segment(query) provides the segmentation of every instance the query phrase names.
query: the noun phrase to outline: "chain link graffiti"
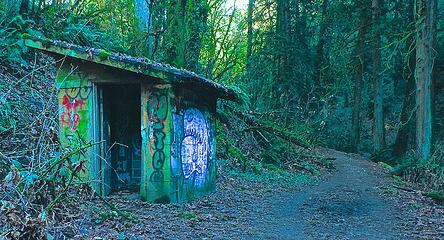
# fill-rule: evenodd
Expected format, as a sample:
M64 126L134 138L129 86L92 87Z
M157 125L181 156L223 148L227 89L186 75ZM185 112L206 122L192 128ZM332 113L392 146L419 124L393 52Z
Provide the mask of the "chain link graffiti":
M161 182L164 180L164 176L162 170L165 162L164 143L166 135L165 132L165 123L168 113L168 102L167 95L162 92L153 93L149 98L148 103L148 116L149 120L150 128L151 129L149 139L150 139L149 148L150 152L153 156L152 165L154 170L149 179L154 182Z

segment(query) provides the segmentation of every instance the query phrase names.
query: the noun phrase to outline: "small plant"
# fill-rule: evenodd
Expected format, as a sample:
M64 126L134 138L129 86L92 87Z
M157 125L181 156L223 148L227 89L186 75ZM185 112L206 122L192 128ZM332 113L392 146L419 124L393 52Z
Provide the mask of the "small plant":
M180 217L191 220L192 219L196 219L200 217L196 214L188 211L182 211L184 212L179 212L178 215Z
M388 170L391 171L393 170L393 167L388 164L384 162L378 162L379 165Z
M401 183L405 182L404 181L400 176L394 175L393 176L393 177L397 182Z
M103 59L105 59L111 56L112 54L113 53L104 50L100 50L99 52L99 56Z
M444 194L441 193L437 191L429 191L431 192L426 192L424 195L431 198L440 204L444 204Z

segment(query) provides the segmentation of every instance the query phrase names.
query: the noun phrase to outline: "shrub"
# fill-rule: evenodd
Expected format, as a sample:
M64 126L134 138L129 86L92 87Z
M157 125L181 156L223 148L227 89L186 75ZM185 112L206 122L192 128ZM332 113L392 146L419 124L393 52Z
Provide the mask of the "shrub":
M435 144L435 150L430 159L427 161L417 158L415 152L411 152L404 158L400 159L399 164L394 167L392 173L402 177L407 181L418 185L422 189L426 191L435 191L439 192L444 193L444 142L439 142Z

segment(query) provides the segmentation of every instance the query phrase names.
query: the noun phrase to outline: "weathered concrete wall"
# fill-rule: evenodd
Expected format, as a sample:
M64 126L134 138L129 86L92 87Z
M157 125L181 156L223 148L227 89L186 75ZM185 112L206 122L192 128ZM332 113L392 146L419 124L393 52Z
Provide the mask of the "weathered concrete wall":
M111 68L104 67L94 63L78 61L67 60L59 62L63 65L57 65L60 70L56 78L57 86L59 90L58 94L59 110L59 121L60 131L59 140L63 149L76 149L87 143L97 143L94 146L73 157L73 161L86 161L81 175L85 181L90 181L94 190L100 194L107 195L111 190L111 164L110 159L104 156L110 147L110 140L108 139L100 144L100 133L103 129L103 123L99 124L100 120L98 90L94 89L93 84L138 84L141 80L141 76L136 74ZM107 134L107 130L102 133ZM103 166L109 167L102 169Z
M142 103L142 172L141 195L145 200L154 202L167 203L171 201L170 196L170 183L171 179L170 174L171 173L170 166L171 120L171 105L172 93L170 85L158 85L152 86L142 84Z
M143 154L142 167L142 179L141 194L145 200L155 202L183 202L207 194L215 189L216 171L215 150L214 121L209 110L204 106L193 101L186 101L179 95L174 95L171 85L160 85L154 86L144 85L142 89L142 150Z
M199 107L190 106L183 109L174 108L173 117L173 125L171 153L172 173L172 187L175 191L174 198L174 202L183 202L193 198L207 194L215 189L216 173L215 133L213 119L208 111L201 106Z
M79 149L88 143L92 142L92 133L93 125L92 121L93 115L93 111L91 111L93 104L93 88L88 75L81 71L76 71L63 67L59 72L56 79L57 87L59 90L58 94L59 112L59 123L60 129L59 134L59 138L61 145L65 151L69 151ZM94 171L93 160L91 162L93 150L90 148L80 152L71 158L71 161L83 161L86 163L81 174L87 180L98 179L97 172Z

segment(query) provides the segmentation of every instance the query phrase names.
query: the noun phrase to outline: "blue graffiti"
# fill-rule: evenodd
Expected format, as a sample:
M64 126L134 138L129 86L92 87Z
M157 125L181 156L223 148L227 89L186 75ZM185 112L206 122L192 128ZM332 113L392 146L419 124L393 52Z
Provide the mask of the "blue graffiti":
M198 109L190 108L185 111L183 119L183 137L181 147L181 158L183 175L185 179L189 179L190 177L195 176L195 183L201 183L205 181L206 171L207 171L208 159L211 153L211 149L209 135L209 126L203 114Z

